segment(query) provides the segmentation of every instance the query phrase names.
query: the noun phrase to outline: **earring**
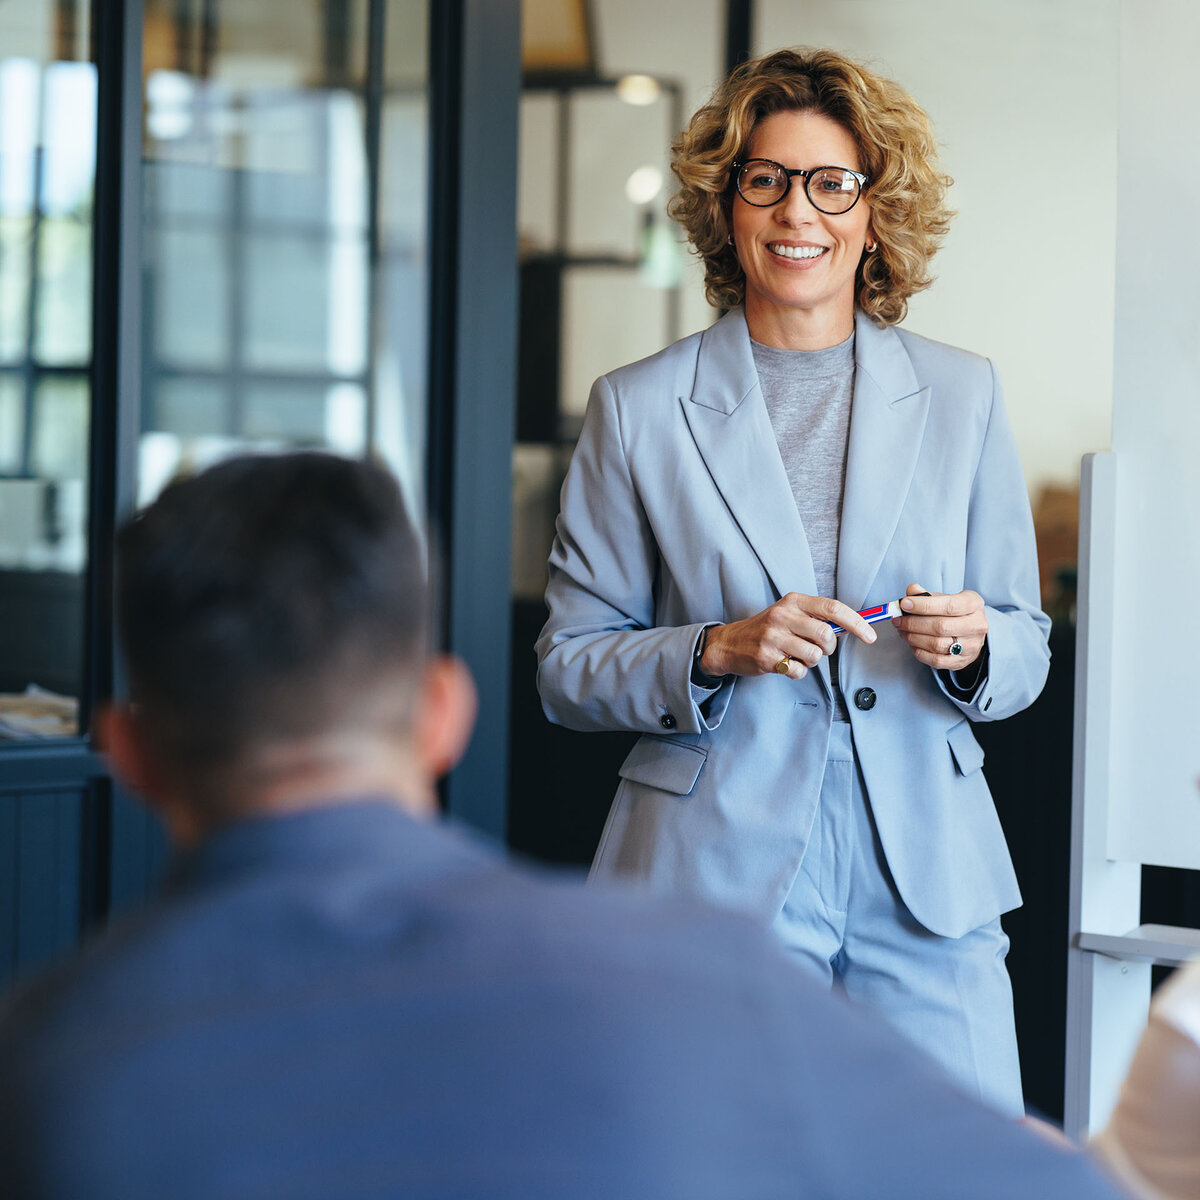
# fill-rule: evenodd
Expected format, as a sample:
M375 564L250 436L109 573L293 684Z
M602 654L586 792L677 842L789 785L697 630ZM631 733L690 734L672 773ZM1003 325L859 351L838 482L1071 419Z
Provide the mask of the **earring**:
M866 253L872 253L876 250L877 246L877 242L873 241L865 246Z

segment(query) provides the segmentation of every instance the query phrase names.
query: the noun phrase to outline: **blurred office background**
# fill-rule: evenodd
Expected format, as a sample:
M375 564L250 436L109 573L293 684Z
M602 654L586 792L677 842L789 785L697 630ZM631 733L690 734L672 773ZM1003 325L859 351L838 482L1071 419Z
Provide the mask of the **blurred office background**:
M316 446L382 457L397 474L441 564L442 640L472 664L485 699L474 749L446 786L445 807L533 856L581 864L591 856L628 740L618 735L573 735L546 725L535 698L533 650L558 493L593 377L711 323L699 266L668 219L670 141L733 62L782 45L827 44L869 61L907 86L935 120L960 215L936 264L938 283L913 301L908 328L992 356L1001 370L1038 524L1045 603L1055 617L1055 664L1046 695L1031 712L980 734L1028 903L1009 921L1027 1088L1042 1109L1060 1112L1078 462L1082 453L1108 448L1111 412L1119 0L907 0L505 0L0 0L0 984L72 946L85 928L145 893L164 857L159 832L111 783L90 739L91 711L122 682L112 643L108 545L114 523L170 480L237 450ZM1178 920L1193 896L1185 873L1147 872L1149 917Z

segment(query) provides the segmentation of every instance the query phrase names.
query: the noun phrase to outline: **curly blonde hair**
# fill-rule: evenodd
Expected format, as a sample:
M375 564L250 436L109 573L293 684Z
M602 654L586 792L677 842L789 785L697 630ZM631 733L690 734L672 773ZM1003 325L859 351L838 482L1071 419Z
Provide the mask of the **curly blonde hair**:
M745 302L745 276L729 238L734 190L731 164L747 153L755 127L763 118L781 111L813 112L839 123L853 138L859 150L861 170L870 177L863 194L871 209L871 227L878 244L876 253L864 255L856 273L856 297L859 305L880 327L898 323L906 315L908 298L933 283L928 266L947 232L953 212L945 202L951 178L940 170L932 127L926 114L905 90L832 50L799 48L779 51L743 63L731 73L673 143L671 167L682 186L667 207L705 263L706 294L711 305L729 308Z

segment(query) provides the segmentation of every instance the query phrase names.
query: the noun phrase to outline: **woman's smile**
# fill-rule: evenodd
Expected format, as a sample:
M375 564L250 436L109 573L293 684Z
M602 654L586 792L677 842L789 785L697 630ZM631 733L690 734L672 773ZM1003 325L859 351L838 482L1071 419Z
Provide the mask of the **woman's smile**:
M769 242L767 248L773 254L786 260L807 266L811 265L819 258L828 253L828 247L807 243Z

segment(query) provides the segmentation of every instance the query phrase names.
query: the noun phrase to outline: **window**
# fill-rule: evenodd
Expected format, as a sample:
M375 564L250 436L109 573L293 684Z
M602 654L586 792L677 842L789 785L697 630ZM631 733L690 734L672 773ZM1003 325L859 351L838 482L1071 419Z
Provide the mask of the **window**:
M83 668L84 592L91 395L92 259L96 132L96 72L89 58L90 4L28 0L24 4L0 6L0 680L0 741L23 741L75 735Z

